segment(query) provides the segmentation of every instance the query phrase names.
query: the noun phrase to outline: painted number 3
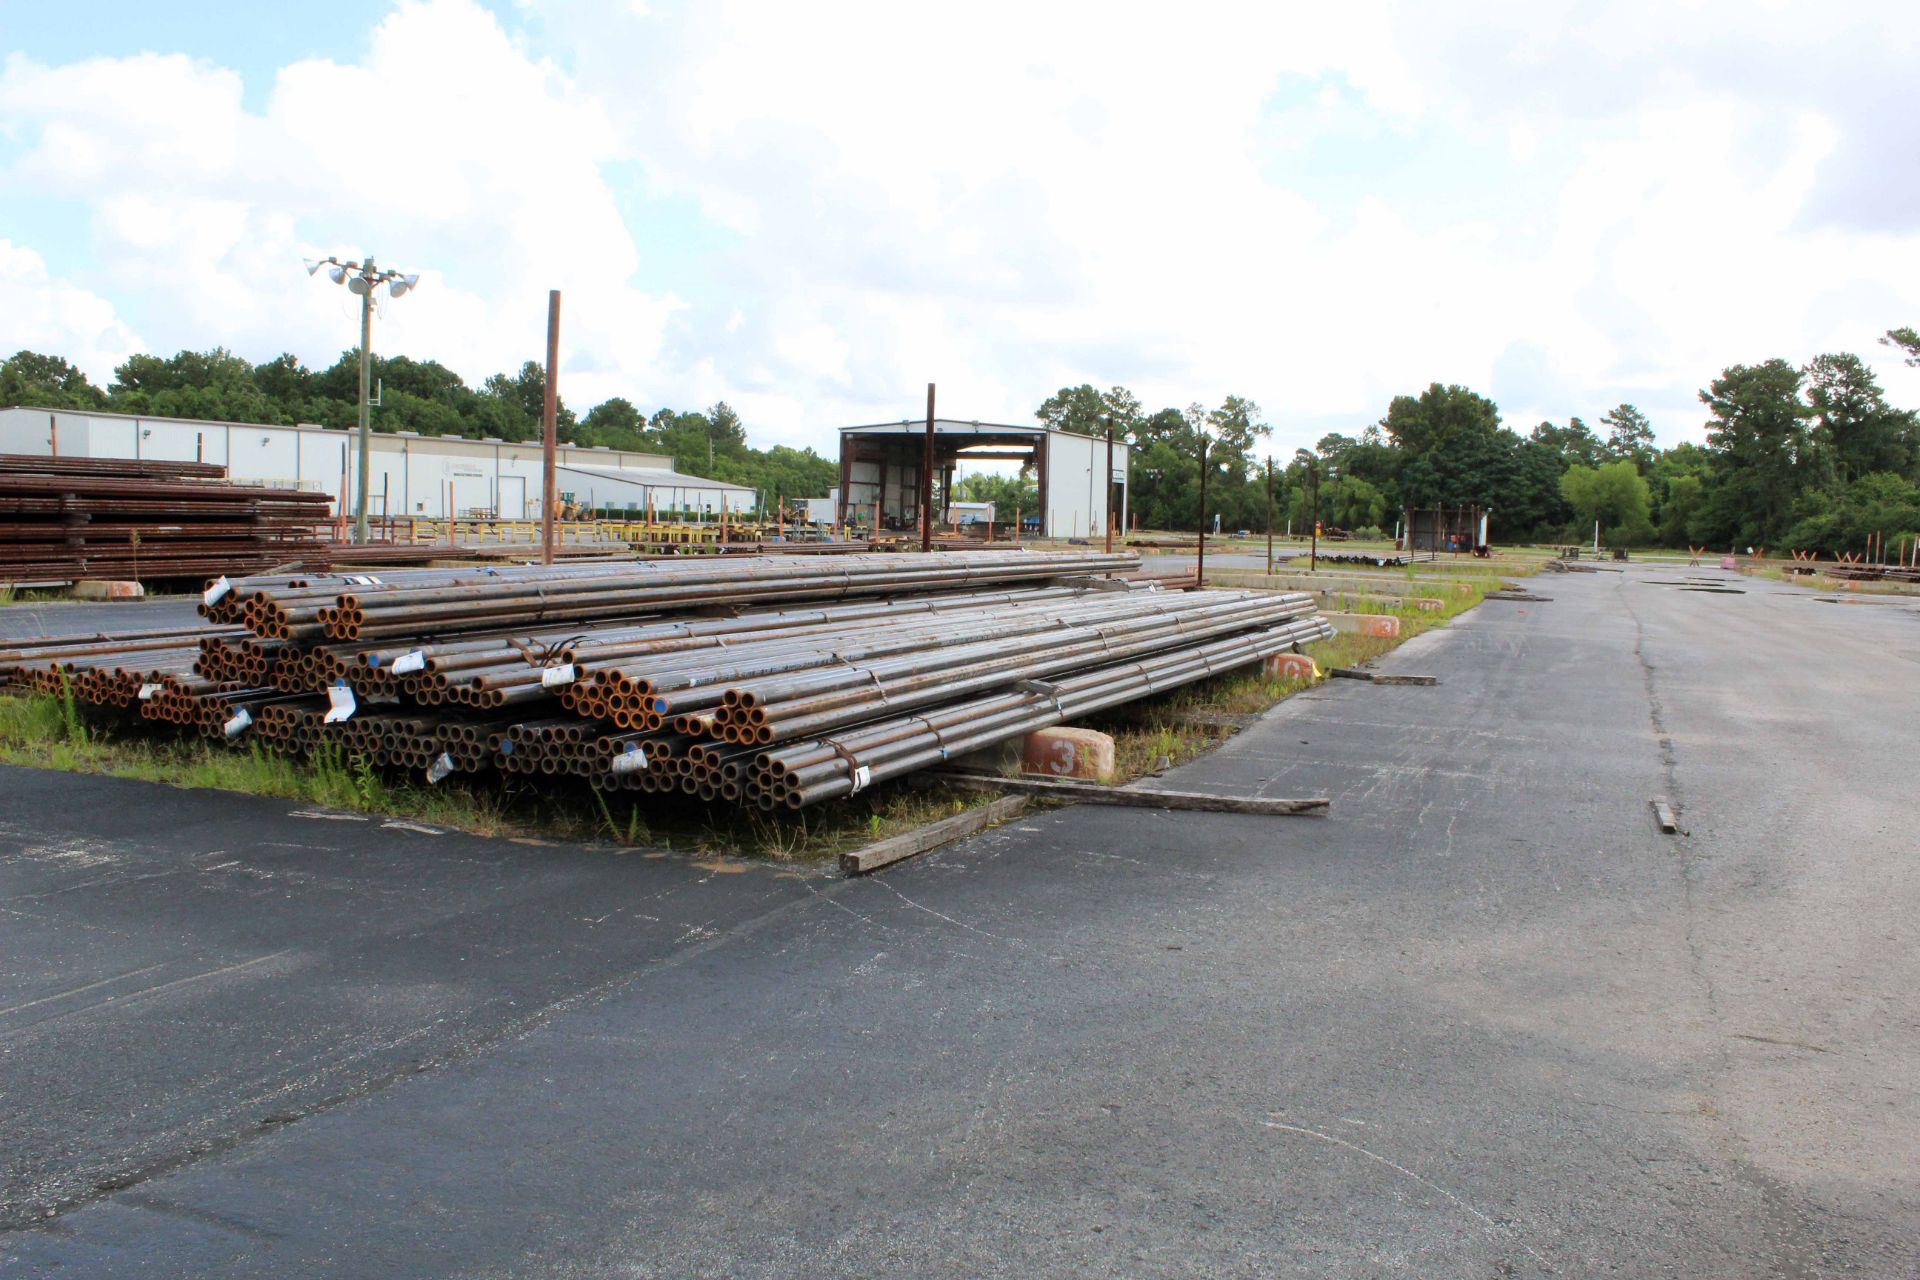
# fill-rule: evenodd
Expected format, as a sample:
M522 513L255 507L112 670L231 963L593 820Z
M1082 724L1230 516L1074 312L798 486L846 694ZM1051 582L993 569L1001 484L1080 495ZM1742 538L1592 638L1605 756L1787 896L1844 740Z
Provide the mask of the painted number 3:
M1068 775L1074 773L1078 755L1075 744L1069 741L1061 740L1050 744L1051 759L1047 766L1051 772L1060 775Z

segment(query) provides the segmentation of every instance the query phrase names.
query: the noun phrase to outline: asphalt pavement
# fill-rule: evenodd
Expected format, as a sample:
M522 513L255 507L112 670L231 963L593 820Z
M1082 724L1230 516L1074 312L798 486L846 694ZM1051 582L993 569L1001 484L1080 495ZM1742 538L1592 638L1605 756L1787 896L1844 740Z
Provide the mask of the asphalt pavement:
M518 843L294 813L277 802L0 769L0 1129L5 1139L0 1275L413 1276L1920 1276L1919 903L1910 772L1920 713L1920 605L1830 596L1712 571L1637 568L1529 580L1546 602L1493 601L1395 651L1382 669L1437 676L1431 688L1330 681L1157 785L1245 794L1332 796L1328 817L1280 819L1092 807L1045 811L863 881L806 870ZM1657 831L1653 798L1675 805L1684 835Z

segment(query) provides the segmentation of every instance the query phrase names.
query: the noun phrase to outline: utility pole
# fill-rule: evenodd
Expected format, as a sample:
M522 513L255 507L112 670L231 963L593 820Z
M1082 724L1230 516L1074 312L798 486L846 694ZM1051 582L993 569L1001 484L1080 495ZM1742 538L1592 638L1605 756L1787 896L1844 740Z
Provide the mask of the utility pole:
M1208 438L1202 430L1199 434L1199 500L1200 504L1199 521L1199 537L1196 570L1196 586L1204 588L1204 565L1207 511L1206 500L1207 478L1207 452Z
M1318 461L1310 459L1308 464L1310 477L1312 482L1312 541L1310 555L1310 572L1317 569L1317 544L1320 526L1319 491L1320 483Z
M923 463L921 480L922 552L930 552L932 548L933 520L932 501L933 484L932 477L935 454L935 384L930 382L927 389L927 409Z
M370 467L370 429L371 391L370 346L373 294L372 286L366 285L360 289L361 313L358 398L357 471L354 544L365 545L370 541L368 514ZM361 283L374 273L374 259L369 255L361 265L361 275L354 283Z
M1273 514L1273 459L1269 456L1266 461L1266 489L1267 511L1266 518L1267 534L1266 573L1271 574L1273 570L1273 543L1274 537Z
M359 356L358 459L354 542L361 546L369 542L368 506L369 494L371 381L370 347L373 294L378 285L387 284L392 298L399 298L416 286L420 276L391 270L377 271L372 255L357 264L332 257L305 262L310 278L324 266L331 281L343 285L361 300L361 316Z
M1108 414L1106 424L1106 478L1104 490L1106 496L1105 509L1105 524L1106 528L1105 551L1110 555L1113 549L1113 520L1114 512L1112 498L1112 478L1113 464L1114 430L1113 416Z
M556 461L557 447L557 388L561 294L560 290L550 290L548 322L546 370L544 390L543 423L542 565L553 565L555 556L555 524L557 493Z

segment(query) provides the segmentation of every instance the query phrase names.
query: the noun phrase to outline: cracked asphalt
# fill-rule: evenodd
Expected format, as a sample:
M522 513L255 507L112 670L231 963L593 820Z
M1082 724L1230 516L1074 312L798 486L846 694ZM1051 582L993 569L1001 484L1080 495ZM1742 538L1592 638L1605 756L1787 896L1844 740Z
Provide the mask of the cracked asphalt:
M1047 810L860 882L819 872L491 840L293 813L283 803L12 769L0 785L0 1276L146 1276L1920 1276L1920 902L1911 769L1920 726L1920 603L1830 596L1718 572L1640 568L1531 580L1549 602L1491 602L1395 651L1382 666L1440 678L1434 687L1329 682L1159 784L1230 793L1331 795L1328 817L1277 819L1100 808ZM1648 807L1670 800L1686 835L1660 835Z

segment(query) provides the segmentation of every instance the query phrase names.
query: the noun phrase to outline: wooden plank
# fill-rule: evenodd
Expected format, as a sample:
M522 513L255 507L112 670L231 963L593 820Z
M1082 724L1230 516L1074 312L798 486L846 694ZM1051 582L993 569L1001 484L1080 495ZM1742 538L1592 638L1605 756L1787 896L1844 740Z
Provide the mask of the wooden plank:
M1115 806L1276 816L1307 814L1327 809L1331 801L1324 797L1293 799L1227 796L1194 792L1108 787L1094 784L947 771L932 774L940 783L979 790L1004 790L1042 798Z
M936 821L899 836L889 838L839 856L840 869L847 875L864 874L935 849L1018 815L1031 803L1026 796L1008 796L951 817Z
M1666 834L1675 834L1678 830L1676 816L1671 808L1664 800L1655 799L1650 802L1660 830Z
M1335 668L1329 673L1333 677L1357 680L1384 685L1432 686L1437 684L1437 677L1422 675L1405 675L1378 673L1358 668Z

